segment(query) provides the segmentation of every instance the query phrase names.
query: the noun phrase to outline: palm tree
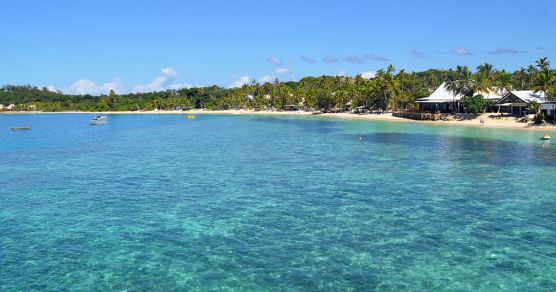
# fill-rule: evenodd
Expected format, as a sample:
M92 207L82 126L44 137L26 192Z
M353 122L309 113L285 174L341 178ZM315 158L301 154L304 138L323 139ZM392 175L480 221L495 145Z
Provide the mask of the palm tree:
M395 72L396 72L396 68L391 64L387 67L387 73L391 74Z
M555 77L551 70L547 67L546 67L542 70L541 70L537 76L536 81L537 82L533 89L535 93L539 92L543 92L545 96L545 102L548 101L548 94L549 90L554 82L556 78Z
M542 70L549 67L550 63L547 57L543 57L536 61L535 62L537 66L538 67Z
M453 106L455 110L456 108L455 95L462 95L466 97L471 97L480 87L477 82L473 77L473 75L470 70L467 66L461 66L457 65L455 74L457 79L453 80L448 80L445 85L445 88L453 93Z
M514 72L512 77L519 85L519 89L523 90L525 87L526 82L527 84L528 77L527 72L525 68L522 68L517 71Z
M493 89L495 89L498 94L501 94L513 90L513 88L512 75L504 70L500 71L497 71L494 77L494 84Z
M527 68L528 82L528 83L527 87L529 88L533 86L534 84L535 79L538 72L538 70L535 66L531 65Z
M477 73L483 75L485 79L490 80L492 80L494 75L496 71L493 69L494 67L492 64L486 63L485 64L477 66Z
M536 115L540 114L541 104L536 101L533 101L529 104L528 109L530 110L534 110Z

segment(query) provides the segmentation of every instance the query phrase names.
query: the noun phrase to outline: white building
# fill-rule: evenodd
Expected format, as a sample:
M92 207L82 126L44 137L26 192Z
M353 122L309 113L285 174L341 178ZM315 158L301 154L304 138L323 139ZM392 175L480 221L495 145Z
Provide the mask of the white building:
M536 102L541 104L546 102L546 96L544 92L540 91L536 93L531 90L522 90L518 91L513 91L506 93L494 106L498 107L498 111L504 113L509 113L513 115L523 115L531 103Z
M445 113L448 112L464 112L463 106L461 101L464 95L459 94L455 94L451 91L446 88L446 83L444 82L428 97L422 98L415 101L419 104L420 110L424 111L439 112ZM488 92L482 92L476 93L481 95L485 98L496 102L502 97L493 91Z

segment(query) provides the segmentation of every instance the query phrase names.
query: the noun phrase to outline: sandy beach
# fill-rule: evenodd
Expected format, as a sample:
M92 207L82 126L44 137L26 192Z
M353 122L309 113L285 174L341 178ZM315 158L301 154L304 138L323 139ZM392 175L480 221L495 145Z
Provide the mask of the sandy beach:
M415 120L395 117L390 113L378 114L332 113L326 113L315 115L310 112L304 111L263 111L241 110L201 110L179 111L168 111L160 110L158 111L115 111L101 112L104 114L116 115L143 114L178 115L202 115L206 114L223 115L276 115L299 116L314 116L330 118L353 119L357 120L380 121L386 121L412 123L422 123L434 125L444 125L463 126L493 128L507 128L525 130L543 131L556 132L556 125L535 125L531 123L518 122L519 118L508 116L501 116L491 113L486 113L473 119L428 121ZM100 114L97 112L79 112L75 111L69 112L36 112L26 111L24 112L3 112L2 114L10 115L17 114ZM484 119L484 124L480 124L480 119Z

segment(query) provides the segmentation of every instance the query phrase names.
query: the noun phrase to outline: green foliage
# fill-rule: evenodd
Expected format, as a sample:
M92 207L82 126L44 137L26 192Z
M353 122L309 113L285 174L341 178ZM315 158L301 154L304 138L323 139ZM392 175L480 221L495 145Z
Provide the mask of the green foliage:
M538 125L542 124L544 121L544 117L543 115L539 113L540 114L535 114L534 119L534 123Z
M488 106L493 105L491 101L487 100L481 95L476 95L471 97L467 96L463 98L463 100L465 104L465 108L468 113L475 114L483 113L486 109Z
M556 73L549 68L549 62L545 57L527 68L522 68L512 73L494 69L492 65L487 63L479 66L474 74L467 66L459 66L454 70L441 70L431 69L426 71L408 73L391 65L384 69L378 70L373 78L334 76L307 77L295 82L281 82L277 81L261 84L253 82L240 88L225 88L213 86L145 93L118 94L112 89L108 95L97 96L65 94L27 85L21 86L6 85L0 89L0 104L6 105L15 104L17 110L68 111L118 111L196 109L248 109L263 110L267 109L282 110L287 105L295 105L307 109L320 109L328 111L334 108L342 109L362 106L369 109L406 109L416 107L415 100L427 96L443 82L446 82L448 89L465 96L467 112L480 113L488 106L488 101L475 96L475 92L483 92L516 89L529 89L545 91L549 97L556 97ZM246 99L247 95L253 98Z
M535 111L536 114L540 114L541 104L536 101L533 101L529 104L528 109L534 111Z
M330 91L326 90L319 90L317 94L316 95L316 103L317 109L321 109L325 112L329 111L332 106L333 106L335 102L334 97Z

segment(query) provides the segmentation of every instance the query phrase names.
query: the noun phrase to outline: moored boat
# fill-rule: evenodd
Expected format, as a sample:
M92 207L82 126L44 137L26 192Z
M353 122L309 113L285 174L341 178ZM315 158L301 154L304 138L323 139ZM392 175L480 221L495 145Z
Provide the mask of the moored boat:
M546 133L545 135L541 137L541 140L550 140L551 138L550 134Z
M32 130L32 127L30 126L28 127L12 127L11 130L14 131L19 131Z
M105 115L97 115L95 118L91 119L91 125L104 125L108 123L107 118Z

